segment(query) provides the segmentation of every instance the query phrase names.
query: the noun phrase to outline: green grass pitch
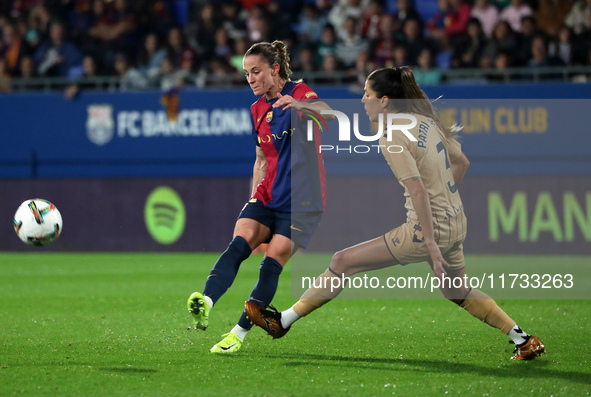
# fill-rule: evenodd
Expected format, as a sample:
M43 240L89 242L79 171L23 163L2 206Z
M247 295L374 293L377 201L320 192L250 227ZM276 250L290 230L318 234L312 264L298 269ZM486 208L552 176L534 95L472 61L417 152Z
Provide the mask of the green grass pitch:
M542 337L548 352L540 359L528 362L510 362L512 347L502 333L481 323L445 300L335 300L295 325L285 338L273 341L260 329L252 330L239 353L232 356L215 356L208 351L236 323L245 299L256 281L261 256L252 256L243 265L233 286L212 311L207 332L186 330L191 322L185 306L189 293L201 289L217 254L28 254L0 253L0 396L26 395L33 396L306 396L364 395L439 396L578 396L591 394L591 300L497 300L500 305L527 331ZM289 265L281 279L274 303L282 310L291 304ZM551 266L555 261L549 257L520 257L510 260L535 261L538 266ZM491 256L468 256L472 263L490 260ZM508 259L498 255L497 261Z

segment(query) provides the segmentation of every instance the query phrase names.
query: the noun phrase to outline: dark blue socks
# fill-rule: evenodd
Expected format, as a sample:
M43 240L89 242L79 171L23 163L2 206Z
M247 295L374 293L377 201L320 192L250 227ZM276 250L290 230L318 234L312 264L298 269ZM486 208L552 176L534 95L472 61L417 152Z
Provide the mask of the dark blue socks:
M266 308L271 302L276 292L279 278L283 268L276 260L270 257L265 257L261 263L259 277L258 281L251 293L249 300L264 308ZM238 323L242 328L249 329L253 326L246 317L246 313L243 312Z
M250 256L252 251L244 238L236 236L219 258L210 273L206 282L204 290L204 295L210 297L215 305L219 299L231 286L236 276L241 263ZM252 291L249 300L254 302L264 308L268 306L272 300L276 292L279 278L283 268L276 260L270 257L265 257L261 263L258 282ZM247 330L252 327L244 312L237 324Z
M232 284L235 278L241 263L248 258L252 251L249 245L244 238L236 235L230 243L227 248L218 259L209 275L204 288L204 295L209 296L215 304L219 299L228 289Z

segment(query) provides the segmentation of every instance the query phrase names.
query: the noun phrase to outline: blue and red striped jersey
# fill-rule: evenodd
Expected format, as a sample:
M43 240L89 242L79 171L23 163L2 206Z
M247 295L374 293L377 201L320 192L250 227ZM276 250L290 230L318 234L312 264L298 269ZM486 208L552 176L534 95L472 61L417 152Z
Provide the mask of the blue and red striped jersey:
M320 130L314 125L314 140L308 141L307 134L307 117L300 112L293 115L292 109L272 108L277 99L267 100L264 95L251 106L251 113L253 124L253 137L257 145L261 147L267 161L266 175L257 187L253 197L261 201L269 208L283 212L297 212L324 211L326 199L326 181L324 164L322 155L319 151L320 139ZM291 95L293 99L301 101L312 102L320 100L310 87L303 83L287 82L281 92L282 95Z

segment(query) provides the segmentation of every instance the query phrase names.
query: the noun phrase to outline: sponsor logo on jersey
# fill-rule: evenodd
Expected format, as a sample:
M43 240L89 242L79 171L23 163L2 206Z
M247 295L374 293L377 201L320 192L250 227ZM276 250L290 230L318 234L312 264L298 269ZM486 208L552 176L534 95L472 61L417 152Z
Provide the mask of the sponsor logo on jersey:
M285 138L293 135L295 131L295 127L293 127L288 130L284 131L280 134L271 134L260 136L258 136L258 140L259 144L262 143L268 143L272 141L273 140L281 140Z

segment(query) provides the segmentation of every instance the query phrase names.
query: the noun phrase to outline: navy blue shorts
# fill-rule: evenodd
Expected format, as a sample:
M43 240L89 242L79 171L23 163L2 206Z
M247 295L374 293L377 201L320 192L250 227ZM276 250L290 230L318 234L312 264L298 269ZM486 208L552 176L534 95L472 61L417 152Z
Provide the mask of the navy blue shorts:
M254 220L270 228L272 234L265 243L269 243L274 234L280 234L290 239L299 246L305 248L309 242L314 231L320 221L323 212L319 211L313 212L282 212L267 208L262 202L256 199L251 199L243 208L237 219L245 218Z

